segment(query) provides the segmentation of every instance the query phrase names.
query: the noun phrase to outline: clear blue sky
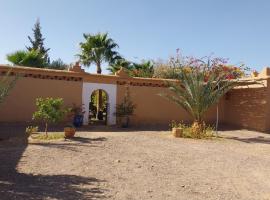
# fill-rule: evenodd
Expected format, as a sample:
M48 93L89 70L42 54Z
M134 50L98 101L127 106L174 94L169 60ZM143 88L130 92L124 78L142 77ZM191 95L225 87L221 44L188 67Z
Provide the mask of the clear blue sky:
M207 56L213 53L217 56L229 58L231 63L235 64L242 62L255 69L261 70L265 66L270 66L270 1L266 0L45 0L0 0L0 63L6 63L6 54L19 49L24 49L29 43L27 36L32 34L32 29L36 19L40 18L43 34L46 39L44 44L51 49L49 53L52 59L60 58L68 63L76 61L74 55L79 52L78 43L83 40L82 33L107 32L120 46L119 51L125 58L135 61L143 59L155 59L160 58L165 59L174 54L178 47L184 55L201 56ZM96 71L93 67L91 71Z

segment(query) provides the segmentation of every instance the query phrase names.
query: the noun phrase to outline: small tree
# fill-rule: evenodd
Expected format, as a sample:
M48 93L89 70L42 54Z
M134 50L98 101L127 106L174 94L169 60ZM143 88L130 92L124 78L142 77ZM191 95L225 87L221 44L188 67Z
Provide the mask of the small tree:
M70 109L65 108L63 107L63 103L64 103L62 98L37 98L36 101L37 110L33 115L33 119L38 120L42 120L45 124L45 128L46 138L47 136L48 124L51 123L56 123L62 120L63 118Z
M48 54L49 48L45 48L44 46L44 42L45 38L44 39L41 32L41 28L39 19L38 18L34 26L33 31L34 36L33 40L29 35L28 38L31 44L31 46L26 47L28 51L38 51L41 55L45 59L46 63L50 63L50 60Z
M56 60L54 60L49 64L48 65L46 68L60 70L67 70L69 66L69 65L65 63L59 58Z
M122 102L122 103L116 105L116 110L115 115L122 120L123 119L125 120L121 127L123 127L125 128L129 126L129 117L134 114L134 113L136 106L132 101L130 96L129 89L130 88L126 87L125 97L124 98Z

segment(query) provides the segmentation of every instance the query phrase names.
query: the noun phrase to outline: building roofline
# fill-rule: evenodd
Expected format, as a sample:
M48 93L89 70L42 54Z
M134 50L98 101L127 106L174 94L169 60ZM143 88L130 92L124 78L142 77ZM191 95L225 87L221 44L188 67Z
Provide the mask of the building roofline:
M156 83L173 82L177 82L177 80L171 79L154 78L132 77L117 75L94 74L82 71L60 70L42 68L38 68L22 66L18 66L4 65L0 64L0 71L8 71L10 68L14 72L25 74L33 74L38 75L36 74L55 76L62 76L71 77L82 78L80 79L86 81L91 81L91 79L103 79L108 80L108 79L114 82L120 81L123 82L134 82L143 83L141 82L150 83ZM246 77L239 79L234 80L238 82L242 85L243 84L249 85L247 84L256 84L256 82L261 81L265 81L269 79L270 79L270 74L267 73L268 69L270 70L270 68L266 68L256 77Z

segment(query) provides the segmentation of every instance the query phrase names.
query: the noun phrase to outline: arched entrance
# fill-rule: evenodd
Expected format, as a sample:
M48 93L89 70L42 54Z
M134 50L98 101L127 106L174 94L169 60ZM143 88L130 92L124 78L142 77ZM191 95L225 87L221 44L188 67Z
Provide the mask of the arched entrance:
M89 112L90 109L91 97L93 93L98 90L102 90L106 95L106 124L108 125L112 125L116 124L116 118L114 114L115 113L116 101L116 90L117 86L114 84L91 83L90 83L83 83L82 99L82 103L83 103L85 108L84 119L84 125L88 125L89 123L89 116L93 115L93 113Z
M107 124L108 110L109 106L108 99L108 94L103 90L96 90L94 91L93 91L90 97L89 110L89 123L95 125L105 125Z

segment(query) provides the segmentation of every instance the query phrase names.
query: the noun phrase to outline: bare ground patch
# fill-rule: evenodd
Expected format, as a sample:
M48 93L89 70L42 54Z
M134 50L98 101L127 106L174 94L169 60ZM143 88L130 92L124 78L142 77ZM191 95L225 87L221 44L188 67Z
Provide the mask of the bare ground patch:
M123 200L134 199L155 199L159 200L172 199L270 199L270 135L246 131L228 131L222 132L223 136L230 139L196 140L188 139L175 139L169 136L167 132L144 131L108 132L81 132L73 140L50 142L32 142L28 144L26 140L0 141L0 193L1 199L119 199Z

